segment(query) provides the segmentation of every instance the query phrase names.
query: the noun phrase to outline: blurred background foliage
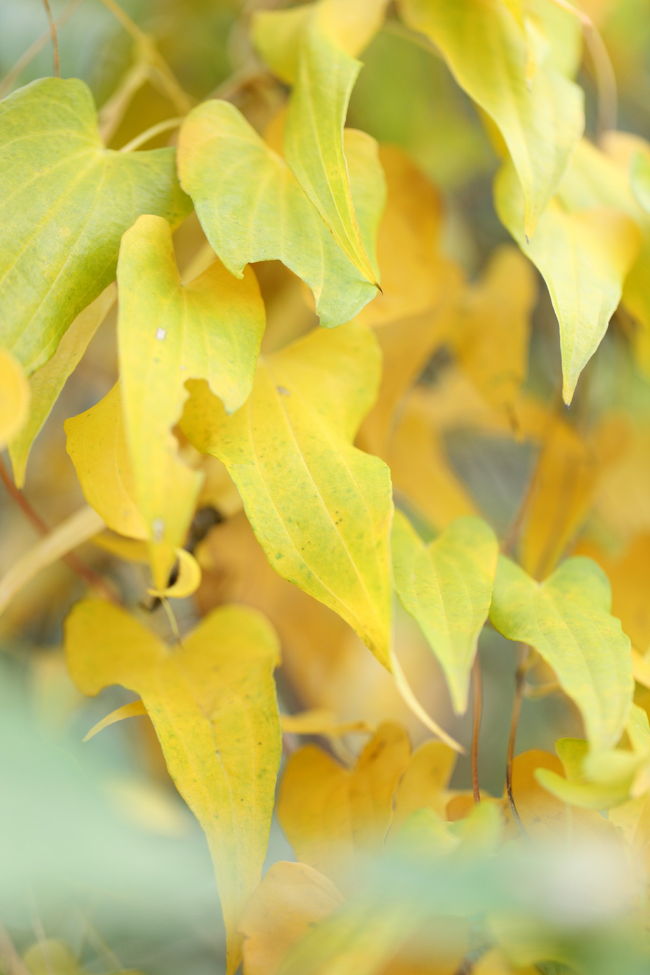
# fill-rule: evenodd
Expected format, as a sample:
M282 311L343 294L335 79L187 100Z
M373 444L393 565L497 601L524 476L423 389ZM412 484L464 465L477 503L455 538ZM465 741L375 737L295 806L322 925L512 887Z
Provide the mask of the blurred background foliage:
M123 697L83 702L67 680L59 650L63 617L82 592L81 582L59 563L39 574L18 596L0 620L0 907L6 963L7 937L21 951L47 936L65 941L91 972L139 969L152 975L197 975L218 970L222 939L210 865L199 830L174 794L147 722L126 722L83 746L84 732ZM439 190L444 202L443 251L462 267L470 282L479 281L496 247L509 240L494 212L490 187L498 162L474 108L453 81L442 60L392 19L371 43L351 105L349 123L403 149ZM204 582L196 604L188 600L177 611L182 624L216 603L231 600L250 602L267 612L281 633L286 659L280 686L285 711L313 705L334 708L343 719L406 721L415 742L424 736L371 657L341 621L278 578L269 570L236 502L203 544ZM610 416L634 418L636 445L626 463L577 498L576 525L588 525L580 542L584 551L608 554L614 573L631 541L641 546L641 566L650 524L647 484L650 473L650 393L631 350L629 321L618 317L583 377L570 418L579 442L565 445L564 461L575 483L588 480L593 449L583 450L579 441ZM232 99L261 130L283 104L285 91L256 58L247 33L251 13L264 5L233 0L121 0L121 7L164 56L190 101L221 95ZM111 146L119 147L145 129L180 112L162 87L137 75L143 54L138 41L100 0L50 0L59 28L62 75L84 78L93 91ZM436 444L452 479L503 536L520 507L539 449L504 425L483 421L461 389L436 429ZM62 420L94 404L111 387L116 373L113 319L106 320L36 444L28 475L26 495L51 526L57 524L83 502L65 447ZM646 135L650 130L650 22L647 0L581 0L605 38L618 82L620 129ZM485 682L481 772L483 788L500 796L516 663L510 644L489 630L479 647ZM52 58L42 0L2 0L0 7L0 82L2 94L51 72ZM289 273L273 263L256 269L270 314L266 348L281 346L313 324L313 315ZM467 902L478 884L487 902L499 896L503 878L479 863L463 878L440 867L434 887L397 859L370 868L369 885L398 886L410 877L412 898L443 896L453 882ZM560 369L556 322L544 288L539 285L530 344L527 390L544 403L557 399ZM467 743L469 722L454 719L440 678L414 624L401 614L397 621L405 659L430 710L444 715L451 732ZM548 693L524 701L518 748L550 748L557 736L578 733L579 723L564 699ZM7 496L0 495L0 571L5 571L33 542L36 534ZM137 600L146 587L144 569L88 545L80 554ZM447 381L454 350L443 344L419 380L431 403ZM616 928L614 968L603 942L598 971L635 973L634 948ZM587 93L589 131L594 132L596 90L588 57L579 78ZM191 218L177 235L177 251L191 255L196 246L197 224ZM268 860L291 854L276 827ZM458 789L469 787L469 763L460 761L453 782ZM420 510L421 530L430 533L441 526ZM159 611L147 617L167 637L167 621ZM639 618L641 640L649 634L647 619ZM302 646L311 639L316 650L305 657ZM620 968L622 943L631 956ZM539 672L534 678L541 687L550 675ZM150 145L169 143L167 132Z

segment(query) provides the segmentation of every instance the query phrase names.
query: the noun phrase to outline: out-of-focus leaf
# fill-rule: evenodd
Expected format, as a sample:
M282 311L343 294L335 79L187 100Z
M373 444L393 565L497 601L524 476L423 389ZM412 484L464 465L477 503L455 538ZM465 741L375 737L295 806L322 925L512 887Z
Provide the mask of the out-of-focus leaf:
M103 519L107 526L119 534L138 539L147 539L147 526L136 504L133 475L125 437L119 386L115 385L102 400L85 412L67 420L65 426L68 453L74 465L82 490L87 501Z
M603 201L586 201L578 187L589 183L591 154L585 148L573 153L568 169L555 197L541 216L532 240L525 236L523 197L511 164L505 164L496 178L495 199L500 218L545 279L559 324L563 377L563 396L566 403L571 402L580 373L596 350L621 299L624 281L638 254L640 237L637 225L628 215Z
M177 561L177 577L171 584L159 589L153 588L149 590L150 595L160 598L185 598L191 595L198 589L201 579L201 570L197 561L191 553L182 548L177 548L175 554Z
M481 280L463 296L457 329L452 331L452 342L460 368L468 375L485 398L496 407L513 411L515 400L527 373L530 320L536 298L536 286L532 270L527 262L515 248L503 246L494 251Z
M387 465L351 446L351 440L372 401L379 377L378 349L370 329L353 323L334 331L317 330L260 363L251 397L241 409L230 417L204 384L193 383L182 423L184 433L199 450L216 455L227 467L241 494L248 517L271 565L284 577L335 611L356 630L382 663L389 668L390 598L389 532L393 511Z
M286 162L260 138L235 107L224 101L208 101L191 111L181 130L179 144L179 170L182 186L191 196L208 240L229 271L239 277L247 262L278 259L307 283L313 292L322 325L335 326L348 321L377 294L377 288L360 273L341 250L312 202L308 199ZM374 141L362 133L348 130L345 140L352 195L356 202L359 228L367 250L373 251L377 226L384 200L384 184Z
M584 775L582 766L588 754L588 744L584 740L567 738L559 740L556 744L556 749L564 767L565 777L548 768L539 768L536 773L536 778L545 789L565 803L595 810L603 810L619 804L628 798L631 779L630 773L621 780L618 776L612 781L592 781Z
M440 431L435 422L428 390L415 389L406 401L389 444L388 457L395 488L406 496L411 504L438 529L444 529L454 518L477 513L474 504L468 492L451 468L445 452Z
M11 352L4 348L0 348L0 450L17 436L25 424L29 415L30 401L30 389L28 380L20 363Z
M126 437L137 505L147 528L155 587L163 589L176 549L181 546L190 523L202 481L202 472L190 469L180 458L172 427L179 420L187 393L185 384L188 379L206 379L213 394L220 397L229 414L241 406L251 389L265 320L263 306L252 270L248 268L242 280L237 280L217 261L195 280L183 286L176 265L169 223L157 216L141 216L122 239L118 265L120 385Z
M304 746L290 757L283 776L278 805L278 815L282 826L299 859L336 878L350 880L353 856L363 849L380 849L393 821L393 802L398 783L409 766L411 749L408 735L399 725L386 722L380 726L361 752L353 769L344 768L321 749L312 745Z
M0 103L0 194L3 234L0 255L0 341L14 353L29 374L49 360L70 323L110 282L114 274L121 235L142 212L162 214L176 224L188 210L175 178L174 149L160 149L137 153L122 153L104 149L98 131L95 110L89 88L77 79L44 78L19 89Z
M45 939L34 944L23 954L23 962L30 975L87 975L87 969L81 965L67 945L62 942L51 939ZM142 975L138 971L119 968L120 975ZM119 975L115 971L112 975Z
M373 0L357 6L344 0L319 0L312 4L287 11L265 11L258 13L253 24L253 39L270 67L293 86L284 132L284 149L287 162L305 193L329 228L337 244L350 261L371 284L377 281L378 272L373 249L368 247L358 222L342 136L352 89L361 66L354 56L366 45L381 24L388 0Z
M600 468L594 447L562 419L549 420L536 463L520 546L521 563L524 569L536 578L543 578L552 571L586 518L593 500Z
M449 746L439 741L427 741L415 750L395 792L393 820L394 828L399 826L413 813L423 808L432 808L440 817L444 816L449 794L447 787L453 771L457 756Z
M254 611L240 607L224 607L208 615L177 647L168 648L124 611L101 601L87 600L77 604L66 622L66 653L70 675L83 693L94 695L108 685L119 683L140 695L156 730L170 775L205 832L215 868L228 939L227 970L232 975L240 962L240 938L236 931L243 908L258 881L267 846L281 744L273 671L278 661L278 640L266 620Z
M306 864L282 861L272 865L249 901L239 928L244 935L243 954L245 975L276 975L287 952L310 928L342 906L342 898L334 884L324 875Z
M418 621L434 654L440 663L447 680L454 708L458 714L466 710L470 674L477 648L478 638L489 612L498 555L498 543L492 529L480 519L470 518L456 520L432 543L425 545L402 513L396 511L393 529L393 561L396 590L404 606Z
M9 449L15 479L18 486L23 487L26 468L32 444L42 427L67 380L78 364L94 335L115 302L115 288L110 286L77 316L64 335L51 359L32 374L29 381L31 399L27 421L16 437L12 440Z
M647 154L639 153L633 160L631 168L631 178L633 190L638 201L645 211L650 213L650 153Z
M490 620L506 638L531 645L553 669L563 690L575 703L582 715L590 745L597 751L615 745L623 732L629 713L633 688L631 657L629 639L623 632L619 621L611 615L611 590L606 576L595 563L584 557L570 558L542 583L537 583L508 558L501 555L497 569Z
M572 149L582 133L584 124L582 91L569 79L576 66L566 55L567 48L558 49L554 31L547 36L543 17L526 17L527 24L517 19L501 0L459 0L452 4L434 4L424 0L401 0L400 9L407 24L426 35L437 47L460 85L497 126L509 152L523 196L523 218L526 235L532 237L539 219L556 189ZM579 39L580 28L577 19L563 12L561 33ZM531 71L531 43L535 70Z

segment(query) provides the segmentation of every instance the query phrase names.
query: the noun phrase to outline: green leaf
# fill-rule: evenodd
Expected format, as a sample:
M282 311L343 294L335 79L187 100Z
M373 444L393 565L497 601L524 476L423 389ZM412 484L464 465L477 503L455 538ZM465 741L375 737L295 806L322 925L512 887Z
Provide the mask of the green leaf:
M561 12L562 22L556 26L542 11L522 22L502 0L455 0L451 3L428 0L401 0L400 6L405 22L414 29L422 32L436 45L459 84L496 125L507 147L523 196L523 218L526 235L532 237L539 219L556 189L572 150L584 128L583 97L581 89L566 77L576 69L572 57L567 56L567 41L555 42L555 34L577 39L571 48L577 47L580 29L577 18Z
M611 590L606 576L599 566L588 558L578 557L568 559L543 583L536 582L511 560L501 555L497 569L490 619L496 629L509 639L531 645L554 671L563 690L575 703L582 715L588 740L595 751L613 746L621 736L629 714L633 688L630 640L622 630L619 620L611 615Z
M390 601L389 533L392 514L390 475L386 464L352 446L354 436L376 393L380 371L379 349L371 330L355 322L334 331L317 330L260 363L252 394L242 408L230 417L204 384L193 383L182 423L183 431L198 449L216 456L225 464L240 493L249 519L271 565L283 576L339 614L353 627L382 663L389 667Z
M78 315L63 337L51 359L32 374L29 381L31 398L28 418L18 435L12 440L9 449L16 485L23 487L27 464L32 445L51 411L67 380L78 364L94 335L113 305L117 296L112 285Z
M584 143L574 154L557 196L541 217L532 241L525 238L522 194L511 165L504 166L497 177L495 185L495 203L501 220L545 279L559 324L563 377L563 398L570 404L580 373L596 350L621 299L624 281L638 253L639 231L634 221L621 209L615 208L609 200L589 191L592 154Z
M161 149L131 154L104 149L99 135L95 110L89 88L77 79L48 78L31 83L0 102L0 218L3 230L0 246L0 344L10 349L30 374L52 356L61 337L73 320L113 280L121 235L142 212L161 214L178 223L188 208L175 177L174 149Z
M449 686L455 713L462 713L466 710L470 673L476 652L478 638L489 612L498 555L498 544L492 529L480 519L470 517L457 519L432 543L425 545L402 513L396 511L393 528L393 564L396 590L405 608L419 623L435 656L441 665Z
M236 930L244 905L258 882L267 846L281 746L281 739L273 673L279 657L278 639L263 616L245 607L221 607L210 614L177 647L169 648L120 608L98 600L85 600L75 606L66 622L66 655L70 674L82 693L94 695L111 684L121 684L140 696L154 726L172 779L206 834L215 869L227 934L228 974L232 975L239 964L241 939Z
M310 202L285 161L262 140L232 104L217 100L201 104L189 114L181 130L179 144L179 171L182 185L192 198L208 240L229 271L239 277L247 262L279 259L311 287L322 326L334 326L351 320L377 293L377 288L363 277L339 247L314 205ZM347 130L345 140L352 191L364 243L372 253L385 193L384 183L375 142L363 133Z
M158 216L141 216L122 239L118 268L119 310L118 332L122 406L136 501L147 527L155 585L163 588L177 548L181 546L190 523L204 475L189 468L178 455L178 445L171 429L180 417L187 394L185 384L188 379L206 379L229 413L241 406L251 390L265 319L264 308L253 271L249 268L241 281L231 275L218 260L190 284L183 285L178 274L169 224Z
M316 3L286 11L270 11L258 13L253 22L253 40L272 70L293 85L284 134L284 148L286 160L304 191L330 229L335 241L351 262L369 282L376 283L379 274L372 248L368 248L359 226L349 177L342 136L352 89L361 67L354 55L364 48L381 25L388 0L371 0L360 5L351 4L346 0L320 0Z

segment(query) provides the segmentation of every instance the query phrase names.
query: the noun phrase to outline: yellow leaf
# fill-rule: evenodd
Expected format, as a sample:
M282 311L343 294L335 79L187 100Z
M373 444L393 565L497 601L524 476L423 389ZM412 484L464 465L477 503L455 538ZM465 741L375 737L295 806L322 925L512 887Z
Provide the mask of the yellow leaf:
M456 517L475 514L476 509L470 495L450 467L438 429L432 418L431 401L428 390L415 389L408 398L389 446L388 457L395 488L406 496L411 504L438 529L442 529Z
M244 937L243 954L245 975L278 975L282 962L289 949L315 924L327 917L341 906L342 898L334 884L325 876L306 864L282 861L272 865L249 901L239 928Z
M528 263L515 248L503 246L495 250L479 283L468 290L461 308L457 330L452 333L452 342L460 368L467 374L485 398L495 407L512 411L518 394L527 372L530 319L536 299L536 286L533 272Z
M106 728L123 720L133 717L142 716L146 716L148 712L144 704L141 700L135 700L115 709L94 725L86 734L83 739L84 742L89 741Z
M584 123L582 91L569 78L575 67L555 49L555 31L548 37L541 19L524 25L501 0L457 0L453 3L434 3L429 0L401 0L400 9L407 24L426 35L438 48L459 84L496 125L507 147L523 196L523 221L526 235L530 238L561 177L572 149L582 133ZM562 32L579 37L580 27L576 18L564 13ZM531 43L534 47L535 71L531 71Z
M207 101L195 108L186 118L180 134L178 163L181 183L193 200L208 241L230 272L239 277L246 263L278 259L307 283L313 292L321 325L334 326L348 321L377 294L377 287L362 275L338 245L331 232L285 162L259 136L234 106L222 101ZM363 133L349 130L344 134L352 195L356 202L359 228L367 249L372 250L384 198L384 183L374 140Z
M449 798L447 787L456 762L456 753L444 742L430 741L422 744L413 754L395 792L393 821L394 827L398 827L413 813L424 808L431 808L441 817L445 816L446 805Z
M284 577L335 611L354 628L382 663L389 668L390 606L389 536L392 508L389 472L385 464L350 445L351 441L373 398L379 377L378 348L369 329L352 323L334 331L317 330L260 363L251 397L238 412L229 417L204 384L194 383L182 423L183 431L199 450L216 455L226 465L241 494L246 513L271 565Z
M598 152L583 142L576 149L554 199L541 217L534 237L527 240L524 222L523 198L512 167L506 164L498 174L495 185L496 206L501 220L545 279L559 324L563 377L563 396L566 403L571 402L580 373L596 350L621 299L625 278L637 258L641 238L636 222L607 195L601 192L592 174L599 166Z
M289 756L282 778L277 805L278 819L298 858L330 876L339 877L348 871L355 852L350 795L351 772L316 745L306 745Z
M590 744L597 751L616 745L625 727L630 710L633 686L629 638L623 632L619 621L611 615L611 590L606 576L596 564L584 557L568 558L544 583L537 583L512 561L501 555L496 575L490 619L496 629L509 639L525 643L533 647L554 671L562 688L580 710Z
M0 449L2 449L18 435L28 419L30 404L30 390L29 383L21 365L15 357L6 349L0 347Z
M361 313L361 320L371 325L383 325L392 321L405 319L430 309L447 296L447 291L460 274L453 264L440 254L440 239L443 226L443 205L439 192L403 151L393 146L380 146L379 157L385 175L387 196L379 227L377 245L382 291Z
M351 4L345 0L320 0L310 5L287 11L260 12L253 22L253 39L266 61L282 78L293 85L284 134L285 157L302 188L329 228L336 242L351 262L370 283L377 282L378 272L372 249L363 238L357 217L342 136L351 92L361 66L353 56L364 47L381 25L387 0L367 0L362 4Z
M175 553L178 575L173 583L161 589L152 588L148 589L149 594L159 598L185 598L191 595L198 589L201 579L201 570L199 564L192 554L184 549L177 549Z
M349 784L352 833L358 847L382 845L393 821L393 801L396 788L408 766L411 754L409 737L402 727L393 723L385 723L380 726L361 752L351 776Z
M191 283L182 286L176 264L169 224L160 217L143 216L123 235L118 264L119 315L118 328L121 395L125 430L138 508L147 526L155 587L163 589L177 549L182 545L194 511L202 479L201 473L190 469L180 458L172 427L180 417L187 394L185 384L188 379L205 379L230 413L240 407L250 391L265 321L264 310L253 271L248 269L240 282L217 261Z
M456 714L466 711L470 675L477 648L479 635L488 616L498 555L498 544L492 529L478 518L457 519L433 542L426 547L402 512L396 512L393 527L393 562L396 590L404 606L419 623L434 654L442 666Z
M119 385L115 385L102 400L85 412L69 419L64 424L67 440L67 450L74 465L82 490L87 501L101 516L108 527L119 534L138 539L147 538L147 526L136 504L133 474L126 443L122 414Z
M278 640L263 616L242 607L224 607L209 614L177 647L168 648L124 611L101 601L86 600L76 605L66 622L66 653L70 674L81 691L91 695L116 682L139 694L153 723L172 779L204 830L215 867L227 933L228 974L234 973L240 961L240 939L236 931L243 908L258 881L267 846L281 742L272 672L278 661Z
M339 736L345 735L351 732L360 732L367 733L372 731L365 721L341 722L333 711L321 708L301 712L290 715L281 715L281 724L283 732L299 735L312 735Z
M77 316L61 340L52 358L32 374L29 381L31 400L27 422L11 442L9 448L16 483L20 487L24 485L26 467L32 444L42 427L67 380L78 364L93 337L114 304L116 296L115 287L111 285Z
M551 424L543 441L533 476L534 480L523 529L520 549L522 566L536 578L543 577L553 570L588 514L594 495L600 470L595 452L585 439L565 423L561 418Z

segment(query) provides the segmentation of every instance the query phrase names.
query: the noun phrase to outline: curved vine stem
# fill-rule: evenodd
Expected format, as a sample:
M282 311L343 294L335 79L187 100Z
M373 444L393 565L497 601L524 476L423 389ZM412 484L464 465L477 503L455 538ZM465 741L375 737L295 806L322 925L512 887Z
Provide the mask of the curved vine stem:
M49 27L49 34L52 46L53 62L53 72L55 77L61 77L60 53L59 49L58 34L55 20L54 20L49 0L42 0L45 9Z
M0 97L4 97L11 89L22 72L43 49L51 39L51 33L48 29L34 41L12 66L0 83ZM61 29L84 0L70 0L60 15L54 22L57 29Z

